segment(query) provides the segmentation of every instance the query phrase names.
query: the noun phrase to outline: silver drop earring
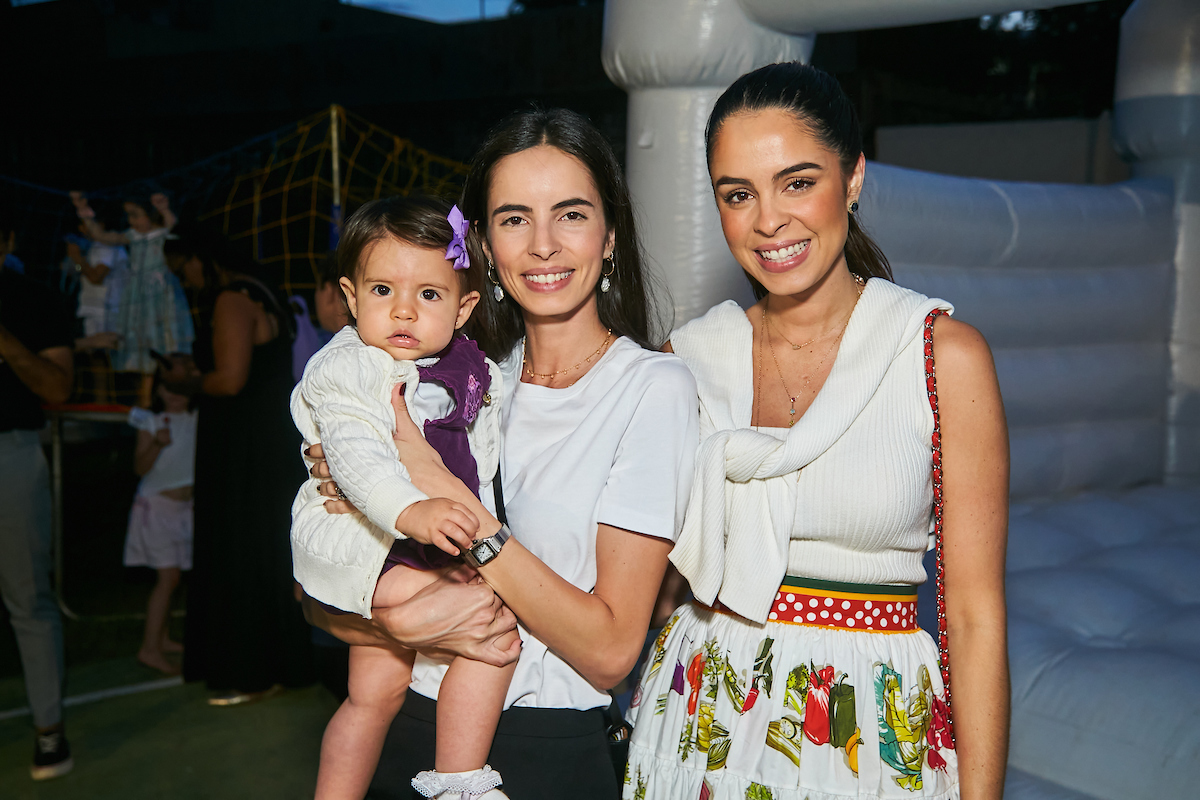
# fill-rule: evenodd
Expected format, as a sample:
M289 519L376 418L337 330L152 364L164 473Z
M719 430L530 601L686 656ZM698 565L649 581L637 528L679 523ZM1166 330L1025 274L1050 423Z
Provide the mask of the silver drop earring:
M505 293L501 285L495 272L493 264L489 260L487 263L487 278L494 284L493 289L493 295L497 303L500 302L505 298Z
M607 272L602 273L602 279L600 283L600 290L603 294L609 292L611 288L611 282L610 277L615 271L615 265L616 259L615 250L610 256L604 260L607 264L608 268Z

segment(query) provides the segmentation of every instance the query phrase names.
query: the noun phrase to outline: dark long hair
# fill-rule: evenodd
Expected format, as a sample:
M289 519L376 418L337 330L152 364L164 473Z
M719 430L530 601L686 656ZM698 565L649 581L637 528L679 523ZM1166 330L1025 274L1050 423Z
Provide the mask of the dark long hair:
M862 152L862 135L854 106L835 78L818 68L798 62L784 62L765 66L741 76L718 99L709 118L705 133L706 155L710 166L716 137L726 119L737 113L780 110L790 114L814 135L821 144L837 155L843 176L851 174ZM886 256L860 225L855 214L850 212L847 238L844 251L849 271L865 279L875 277L893 280L892 270ZM758 299L768 294L759 282L747 274Z
M608 141L584 116L566 109L536 110L514 114L492 130L472 161L460 204L465 217L472 221L472 235L467 238L472 267L488 270L481 243L489 223L487 204L493 170L502 158L542 145L549 145L579 160L589 172L601 198L605 222L614 233L615 247L609 292L596 291L599 320L616 335L627 337L648 349L659 346L651 330L655 314L641 246L636 234L632 204L623 171ZM520 307L509 297L496 302L489 283L484 285L480 301L473 314L473 332L483 350L496 361L507 357L525 330Z

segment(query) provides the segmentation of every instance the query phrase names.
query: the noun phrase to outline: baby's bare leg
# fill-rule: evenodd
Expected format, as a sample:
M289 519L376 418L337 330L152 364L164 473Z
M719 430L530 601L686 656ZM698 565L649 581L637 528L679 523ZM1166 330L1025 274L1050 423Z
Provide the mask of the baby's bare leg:
M349 657L349 696L328 723L323 739L316 793L317 800L349 799L360 800L365 796L376 767L387 731L403 703L410 682L415 653L409 650L351 645ZM376 608L397 604L437 578L438 573L430 573L398 566L380 577L372 603Z
M437 570L422 570L403 565L396 565L380 576L377 582L372 602L373 608L383 608L398 605L408 600L420 590L433 583L441 577L442 572Z
M405 650L394 651L377 647L351 646L349 657L349 695L328 723L322 742L320 762L316 791L316 800L361 800L365 796L376 767L387 731L403 702L411 677L414 652Z
M445 774L481 769L486 762L516 663L500 668L458 656L453 660L440 686L437 707L435 770ZM518 635L515 630L496 642L501 649L509 647Z

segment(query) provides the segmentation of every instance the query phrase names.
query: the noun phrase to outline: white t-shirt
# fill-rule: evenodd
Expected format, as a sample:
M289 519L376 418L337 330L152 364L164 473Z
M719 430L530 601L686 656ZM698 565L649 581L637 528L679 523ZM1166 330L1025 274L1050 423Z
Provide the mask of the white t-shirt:
M698 439L698 403L695 381L685 365L674 355L645 350L627 338L619 338L585 376L569 388L553 389L520 382L521 347L500 366L507 387L515 387L506 394L501 417L501 472L508 522L515 538L568 582L589 592L595 588L597 525L604 524L672 541L680 530L690 488ZM522 626L523 649L504 706L586 709L609 705L610 695L597 689ZM445 666L418 655L414 673L413 690L428 697L436 697ZM483 499L490 509L493 501L488 492Z
M160 429L169 428L172 442L161 449L151 469L142 477L137 490L139 495L148 496L172 489L194 485L195 446L198 414L195 410L186 412L130 415L130 424L153 435Z

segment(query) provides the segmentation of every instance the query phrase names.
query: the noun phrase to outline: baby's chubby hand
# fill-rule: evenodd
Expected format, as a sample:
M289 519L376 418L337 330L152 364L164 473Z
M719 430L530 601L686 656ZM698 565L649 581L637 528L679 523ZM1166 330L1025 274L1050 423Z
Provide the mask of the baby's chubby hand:
M406 508L398 517L396 527L411 538L425 544L431 544L452 555L459 555L461 548L468 548L473 544L475 536L479 529L479 520L467 507L446 498L432 498L414 503Z

